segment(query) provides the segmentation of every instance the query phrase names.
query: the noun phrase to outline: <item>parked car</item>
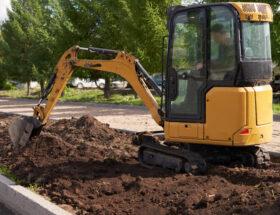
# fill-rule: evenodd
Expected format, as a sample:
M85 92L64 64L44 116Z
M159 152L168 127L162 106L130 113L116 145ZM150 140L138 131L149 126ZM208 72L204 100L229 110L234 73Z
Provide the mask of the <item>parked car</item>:
M97 81L93 81L89 79L84 79L76 78L71 81L70 82L70 86L75 87L79 89L90 88L95 88L99 87L100 88L104 88L105 86L105 79L98 79ZM114 79L111 83L111 87L113 88L122 89L127 87L128 83L127 81L115 80Z
M105 84L105 80L103 79L99 79L95 81L89 79L85 79L75 78L74 79L70 81L70 86L75 87L79 89L90 88L98 88L96 87L104 88Z
M157 83L156 84L162 88L165 88L165 76L162 80L162 74L160 73L156 73L152 75L153 80Z
M111 83L111 85L113 88L122 89L126 88L128 86L128 82L127 81L117 80L113 80Z
M27 83L23 83L16 81L11 80L10 83L14 85L17 89L26 89L27 87ZM31 81L29 86L30 88L31 89L40 88L40 84L36 81Z

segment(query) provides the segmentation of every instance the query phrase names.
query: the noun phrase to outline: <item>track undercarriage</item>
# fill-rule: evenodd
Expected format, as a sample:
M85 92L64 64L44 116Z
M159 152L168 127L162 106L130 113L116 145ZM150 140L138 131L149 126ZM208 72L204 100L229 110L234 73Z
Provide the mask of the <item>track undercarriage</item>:
M270 162L270 157L268 152L258 146L238 147L213 146L211 145L187 144L178 144L166 142L164 140L164 136L162 132L155 132L153 133L143 133L139 135L135 139L134 143L139 145L139 152L138 156L140 162L143 166L151 168L155 166L171 169L177 172L181 172L202 173L206 171L208 164L217 165L255 167L260 168L269 166Z

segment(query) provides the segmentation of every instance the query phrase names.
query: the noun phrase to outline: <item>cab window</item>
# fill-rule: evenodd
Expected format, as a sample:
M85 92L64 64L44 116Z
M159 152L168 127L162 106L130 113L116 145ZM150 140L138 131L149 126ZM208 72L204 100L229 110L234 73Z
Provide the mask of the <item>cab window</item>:
M197 116L201 113L202 100L201 96L205 79L206 81L205 64L205 24L205 11L202 9L197 9L186 12L183 12L177 15L174 20L174 31L172 37L171 62L172 60L171 68L168 73L176 73L176 86L172 85L172 79L169 80L169 91L176 90L176 97L170 103L170 110L172 115L181 115L182 117L193 116Z
M208 75L209 80L218 81L225 80L229 81L233 81L234 79L236 68L236 60L235 37L235 24L234 26L235 21L233 13L227 7L223 6L216 6L211 8L210 17L210 60L209 77Z

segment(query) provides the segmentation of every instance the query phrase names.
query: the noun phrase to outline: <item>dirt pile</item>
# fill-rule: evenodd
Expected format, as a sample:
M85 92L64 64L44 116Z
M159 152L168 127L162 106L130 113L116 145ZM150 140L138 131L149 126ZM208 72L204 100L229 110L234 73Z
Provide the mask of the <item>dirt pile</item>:
M231 168L219 166L211 167L205 175L176 174L167 170L157 169L146 169L139 165L137 159L137 148L131 144L131 135L117 131L89 116L84 116L79 119L61 120L52 122L46 126L40 136L33 139L27 147L18 154L11 150L7 129L10 122L14 116L0 115L0 164L8 166L17 177L21 180L23 185L35 184L39 185L38 192L70 211L80 214L278 214L280 207L280 163L273 163L269 169L240 168Z

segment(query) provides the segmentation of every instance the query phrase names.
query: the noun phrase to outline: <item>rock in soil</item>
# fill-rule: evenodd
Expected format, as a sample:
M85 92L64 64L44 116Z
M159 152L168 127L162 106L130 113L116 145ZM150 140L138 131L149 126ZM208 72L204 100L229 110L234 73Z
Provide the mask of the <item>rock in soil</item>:
M280 163L273 163L268 169L240 168L232 168L220 166L210 167L207 173L202 175L177 174L173 172L157 168L153 169L146 169L139 165L137 158L137 147L131 144L132 136L126 133L117 131L87 115L77 119L51 121L43 130L40 136L33 138L27 146L19 152L13 152L7 130L10 123L16 116L4 114L0 114L0 165L6 165L20 181L22 185L37 184L38 192L65 209L77 214L224 214L279 214L280 206Z

